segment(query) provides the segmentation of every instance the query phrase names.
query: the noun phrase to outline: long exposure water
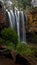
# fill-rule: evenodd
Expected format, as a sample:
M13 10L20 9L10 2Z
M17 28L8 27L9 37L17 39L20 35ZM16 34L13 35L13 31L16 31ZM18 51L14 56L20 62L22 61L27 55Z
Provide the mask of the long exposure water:
M6 8L6 12L8 13L10 23L10 27L14 27L13 26L11 18L11 14L10 13Z
M24 15L23 11L14 10L16 11L14 13L13 10L10 9L5 11L8 13L10 26L11 27L15 29L16 27L16 31L18 35L18 40L23 42L24 44L26 41L26 35L25 26ZM16 21L16 26L15 24ZM21 16L20 17L20 15L21 15Z
M8 1L7 3L7 0L5 2L5 3L4 7L6 4L6 7L7 19L10 19L8 20L9 22L9 26L15 30L18 36L18 41L23 41L21 42L26 43L26 33L25 26L25 22L26 22L24 18L27 18L23 16L26 15L22 12L24 11L20 11L15 7L13 12L13 9L9 8L11 6L12 2L9 0ZM1 2L2 2L2 1L1 0ZM4 1L3 0L3 2L4 2ZM10 4L10 2L11 2L11 3Z

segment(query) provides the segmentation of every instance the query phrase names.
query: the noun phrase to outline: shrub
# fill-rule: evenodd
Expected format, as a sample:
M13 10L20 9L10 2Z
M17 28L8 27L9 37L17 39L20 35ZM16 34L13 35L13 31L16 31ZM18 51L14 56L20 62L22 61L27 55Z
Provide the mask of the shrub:
M27 53L31 50L27 48L27 46L22 43L20 43L17 47L17 52L20 53L21 51L21 55L22 54L26 55L24 54L28 55L30 53Z
M9 28L4 28L1 32L1 36L5 41L9 41L15 44L19 43L18 42L18 37L16 33L13 29Z
M23 44L24 43L19 43L18 45L17 43L16 53L18 53L28 56L34 57L35 51L37 51L37 49L32 46Z
M5 39L0 38L0 46L6 46L6 48L12 50L10 49L15 49L15 46L12 42L8 41L3 40ZM8 45L8 43L9 43L9 44Z

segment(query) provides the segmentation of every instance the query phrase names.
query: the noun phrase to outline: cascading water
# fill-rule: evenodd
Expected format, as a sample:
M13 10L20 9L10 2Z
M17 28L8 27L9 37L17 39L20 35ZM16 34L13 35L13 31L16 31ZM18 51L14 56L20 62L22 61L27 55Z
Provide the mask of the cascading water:
M10 27L14 28L14 31L16 27L17 28L16 31L18 35L18 41L23 41L21 42L26 43L26 35L25 26L24 15L23 11L14 10L16 11L14 13L13 10L9 9L9 11L7 8L6 12L7 12L9 17ZM21 23L20 21L21 19ZM21 16L20 17L20 15L21 15ZM22 27L21 28L21 26L22 26Z
M19 17L20 12L15 10L15 15L16 19L17 29L18 39L20 42L20 35L19 26L20 18L19 20L20 15Z
M21 17L22 29L22 39L23 43L26 43L26 33L25 26L24 15L23 11L21 11Z
M15 17L13 11L14 10L9 10L11 18L13 28L15 28Z
M12 20L11 21L11 16L10 12L6 9L7 14L8 12L9 19L10 27L13 27Z
M9 0L5 0L7 1L3 1L5 5L4 6L6 7L6 11L7 15L8 15L6 20L8 20L9 24L9 25L11 28L15 28L14 29L18 35L18 41L23 41L21 42L26 43L26 35L25 26L24 15L23 11L18 11L18 10L15 6L14 12L11 8L12 2Z
M25 26L24 15L23 11L18 11L17 7L16 9L16 6L14 12L11 8L12 2L10 0L6 0L5 3L4 7L5 5L6 7L6 12L8 16L7 19L10 19L8 21L9 23L11 28L15 28L14 29L18 35L18 41L23 41L21 42L26 43L26 35ZM4 2L4 1L3 0L3 2Z

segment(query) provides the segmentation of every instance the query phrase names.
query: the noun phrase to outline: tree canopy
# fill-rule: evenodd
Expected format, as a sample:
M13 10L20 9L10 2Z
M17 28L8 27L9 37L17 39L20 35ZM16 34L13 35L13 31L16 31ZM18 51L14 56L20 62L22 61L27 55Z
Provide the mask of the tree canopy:
M31 3L32 0L13 0L15 1L11 0L12 1L14 6L18 6L20 8L21 8L25 9L27 5L28 6L31 7L32 6ZM15 4L16 5L14 5L14 4Z

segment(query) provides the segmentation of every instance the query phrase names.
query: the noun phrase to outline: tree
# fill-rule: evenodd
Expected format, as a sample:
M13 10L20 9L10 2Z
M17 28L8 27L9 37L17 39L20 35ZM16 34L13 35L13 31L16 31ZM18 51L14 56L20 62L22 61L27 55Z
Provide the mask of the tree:
M32 0L17 0L18 2L18 7L21 8L25 9L27 5L28 6L31 7L32 6L31 3Z

